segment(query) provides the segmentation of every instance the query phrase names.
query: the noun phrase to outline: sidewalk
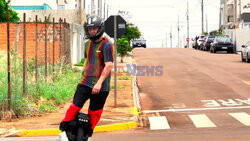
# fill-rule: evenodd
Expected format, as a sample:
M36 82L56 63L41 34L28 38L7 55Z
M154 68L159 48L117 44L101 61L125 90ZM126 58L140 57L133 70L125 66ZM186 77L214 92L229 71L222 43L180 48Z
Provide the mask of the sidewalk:
M138 114L136 106L134 103L134 90L133 84L134 84L133 80L119 80L119 78L123 76L118 75L117 86L119 87L117 90L117 108L114 107L114 89L111 89L109 96L106 103L102 117L100 121L94 131L95 132L101 132L130 129L137 127ZM60 121L65 117L65 113L72 101L69 101L61 106L55 111L52 113L48 113L43 115L39 117L32 117L15 120L11 122L0 122L0 137L7 136L49 136L55 136L59 135L60 131L58 129ZM123 64L118 63L118 66L125 66L130 63L131 59L130 57L126 57ZM87 113L88 105L89 105L89 101L83 106L82 112ZM114 85L114 77L112 77L111 85ZM119 57L116 62L120 62ZM126 76L126 72L121 75Z

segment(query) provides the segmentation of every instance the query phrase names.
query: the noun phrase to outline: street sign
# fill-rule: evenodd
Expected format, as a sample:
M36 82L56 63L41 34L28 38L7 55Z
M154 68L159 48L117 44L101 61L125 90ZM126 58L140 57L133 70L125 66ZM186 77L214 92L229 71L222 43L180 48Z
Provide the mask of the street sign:
M124 34L126 33L126 22L121 16L117 15L116 16L116 20L117 20L116 24L117 30L117 38L119 38ZM114 38L114 16L110 16L105 22L104 24L105 26L105 31L110 37Z
M189 42L191 40L188 38L186 38L186 41Z

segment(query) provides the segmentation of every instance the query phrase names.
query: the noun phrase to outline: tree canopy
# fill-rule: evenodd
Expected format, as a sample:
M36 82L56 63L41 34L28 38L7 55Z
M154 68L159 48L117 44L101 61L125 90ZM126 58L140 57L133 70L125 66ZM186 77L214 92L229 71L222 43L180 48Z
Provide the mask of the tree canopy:
M7 10L9 10L10 20L10 22L18 22L20 18L18 17L18 13L15 11L9 6L10 0L0 0L0 22L7 22Z

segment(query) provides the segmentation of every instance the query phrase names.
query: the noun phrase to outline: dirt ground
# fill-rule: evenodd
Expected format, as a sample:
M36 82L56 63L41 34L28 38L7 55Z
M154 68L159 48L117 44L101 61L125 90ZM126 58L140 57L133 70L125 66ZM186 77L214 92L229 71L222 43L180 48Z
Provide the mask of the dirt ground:
M119 80L119 78L124 76L127 74L125 73L119 73L118 75L117 86L124 86L122 87L117 89L117 108L114 107L114 89L111 89L111 90L107 99L107 100L102 117L98 125L104 125L123 122L132 121L130 120L134 117L133 116L131 112L131 107L133 107L133 97L132 84L132 80ZM60 121L64 118L65 114L66 111L72 102L72 100L71 100L60 106L52 113L46 113L39 117L32 117L17 119L15 119L11 122L1 122L0 120L0 137L4 135L8 131L12 130L31 129L45 129L58 128L59 126ZM82 110L82 111L86 113L88 108L89 102L90 101L87 101ZM125 63L129 63L130 59L129 58L125 58L123 64L119 63L117 64L121 66L123 66L127 64ZM114 85L114 78L112 75L112 78L111 85ZM118 62L120 62L119 57L117 60L119 60Z

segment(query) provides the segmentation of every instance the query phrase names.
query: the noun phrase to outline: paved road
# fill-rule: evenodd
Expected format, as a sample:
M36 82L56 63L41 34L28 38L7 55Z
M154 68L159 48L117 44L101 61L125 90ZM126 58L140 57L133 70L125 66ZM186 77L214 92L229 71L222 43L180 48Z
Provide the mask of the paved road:
M250 136L250 64L240 62L240 55L232 54L227 54L220 52L216 54L190 49L135 49L133 53L138 66L148 66L147 69L144 69L145 75L149 74L149 76L137 76L140 92L142 110L144 114L142 114L144 126L133 130L105 133L101 133L95 134L92 140L113 141L126 141L124 140L149 141L155 140L160 141L176 141L174 140L183 141L190 140L205 141L212 140L216 141L220 140L228 140L232 141L237 140L243 141L249 140ZM158 74L164 73L160 76L151 76L153 65L159 69L154 71ZM55 137L44 138L50 140L55 140ZM38 140L42 140L40 137Z
M223 52L219 52L216 54L190 49L149 49L141 50L139 49L134 51L134 56L138 66L163 66L163 76L137 76L140 92L141 100L141 104L144 114L144 125L150 131L150 129L157 129L154 132L160 131L172 135L172 131L180 138L191 135L197 135L197 141L203 137L208 137L210 140L212 135L214 139L230 139L234 137L244 140L246 136L250 137L250 136L246 131L250 132L250 68L250 64L244 63L241 62L240 55L232 54L227 54ZM198 134L203 131L205 133ZM147 69L145 69L147 75Z

